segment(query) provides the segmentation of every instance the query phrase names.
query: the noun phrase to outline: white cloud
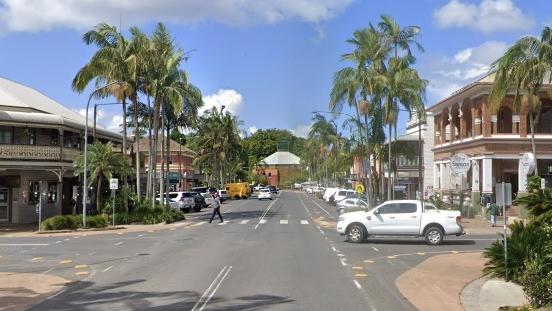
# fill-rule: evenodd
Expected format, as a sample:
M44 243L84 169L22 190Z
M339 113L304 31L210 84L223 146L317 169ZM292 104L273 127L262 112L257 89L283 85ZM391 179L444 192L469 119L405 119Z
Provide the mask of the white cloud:
M254 134L258 131L257 127L253 126L252 126L248 128L248 132L252 135Z
M311 124L307 125L299 125L294 128L290 129L291 133L296 136L298 137L307 138L308 135L311 127Z
M99 124L100 123L104 120L105 115L105 111L102 109L97 109L96 116L96 120ZM74 110L81 115L81 116L86 117L86 109L84 108L80 108L82 109ZM88 110L89 121L93 121L93 108L92 108Z
M113 115L110 121L106 125L106 129L110 130L111 131L116 132L118 133L122 131L122 129L123 117L120 115Z
M202 113L213 108L220 109L224 105L226 110L230 111L232 114L237 115L237 112L240 110L244 103L244 99L242 95L236 91L232 89L220 89L214 94L208 95L203 98L204 106L200 109L200 113Z
M35 0L31 2L18 0L0 0L0 28L4 32L34 32L51 30L57 28L87 29L100 22L107 22L118 26L121 15L124 25L137 25L148 22L164 21L182 24L195 24L206 21L213 21L232 26L238 26L265 23L272 24L288 20L298 20L316 24L330 19L344 11L353 0L273 0L269 1L249 0L159 0L155 1L147 0L63 0Z
M441 7L434 12L434 18L439 26L444 28L457 27L467 27L487 34L499 31L518 31L527 30L533 26L534 20L525 14L510 0L483 0L478 4L467 3L457 0L452 0L445 5Z
M432 55L420 69L425 77L430 81L428 88L428 93L430 100L437 101L449 96L453 92L457 90L476 79L481 77L488 73L491 63L502 55L508 46L505 42L495 41L488 41L478 46L467 48L457 52L453 56L439 55Z

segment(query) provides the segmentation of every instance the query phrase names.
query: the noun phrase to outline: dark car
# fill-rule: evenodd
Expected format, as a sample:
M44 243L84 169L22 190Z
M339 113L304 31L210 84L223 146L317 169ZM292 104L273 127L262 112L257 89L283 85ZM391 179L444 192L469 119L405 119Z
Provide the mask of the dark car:
M268 188L272 194L277 194L278 192L278 188L275 186L272 185L268 186Z
M196 213L197 212L201 211L201 209L206 207L207 205L205 199L200 193L196 192L192 192L192 196L194 200L194 205L193 209Z

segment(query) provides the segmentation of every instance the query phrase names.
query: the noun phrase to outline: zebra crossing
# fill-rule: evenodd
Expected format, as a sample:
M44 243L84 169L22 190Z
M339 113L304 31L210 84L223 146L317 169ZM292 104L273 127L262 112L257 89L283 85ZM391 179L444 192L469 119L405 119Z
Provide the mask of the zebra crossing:
M264 218L258 221L259 224L265 224L271 222L275 222L281 225L290 225L297 224L304 225L308 225L311 223L307 220L303 219L299 220L279 219L273 219L275 220L269 219ZM253 224L257 223L257 219L229 219L231 220L226 219L223 223L216 223L220 226L233 225L244 225ZM205 221L196 222L188 226L192 227L196 227L204 225L209 223Z

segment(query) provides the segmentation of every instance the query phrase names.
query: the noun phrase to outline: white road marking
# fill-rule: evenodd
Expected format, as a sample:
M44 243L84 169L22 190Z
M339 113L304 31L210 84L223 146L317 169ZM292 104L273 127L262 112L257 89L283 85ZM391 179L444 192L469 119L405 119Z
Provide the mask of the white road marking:
M340 263L341 261L342 266L347 266L346 259L344 258L340 258Z
M113 265L112 265L108 267L103 270L102 272L106 272L112 269L113 267Z
M340 253L338 253L337 256L340 257L344 257L344 254Z
M268 221L265 219L261 219L259 222L259 224L264 224Z
M240 223L241 225L246 224L250 221L248 220L242 220Z
M301 220L301 222L299 223L303 224L307 224L308 226L309 222L306 220Z
M332 251L337 252L339 251L333 246L331 247Z
M145 235L143 234L139 234L137 237L139 238Z
M256 230L259 226L262 223L260 222L264 223L267 221L263 222L262 222L270 209L278 200L278 198L271 203L263 213L260 218L258 223L257 224L254 228Z
M357 289L362 290L362 286L360 284L357 280L353 280L354 283L357 288Z
M46 274L52 271L52 269L53 271L55 267L53 267L43 272L42 273L42 274Z
M65 241L69 241L71 239L67 238L66 237Z
M63 242L62 241L57 241L54 243L58 244Z
M122 242L118 242L113 245L118 246L124 243L125 242L120 241Z
M207 222L205 221L201 221L203 222L198 222L198 223L191 225L193 226L196 227L194 226L199 226L204 224Z
M206 306L220 286L231 270L233 266L224 266L223 268L216 277L200 298L191 311L202 311Z
M46 243L31 243L27 244L23 243L19 243L17 244L0 244L0 246L47 246L50 244Z
M288 224L288 220L280 220L280 224Z
M329 216L332 217L332 215L326 210L315 201L311 199L315 204Z
M218 223L219 226L225 225L229 223L229 221L225 221L221 223Z
M372 248L374 251L379 252L379 249L373 246L372 247Z

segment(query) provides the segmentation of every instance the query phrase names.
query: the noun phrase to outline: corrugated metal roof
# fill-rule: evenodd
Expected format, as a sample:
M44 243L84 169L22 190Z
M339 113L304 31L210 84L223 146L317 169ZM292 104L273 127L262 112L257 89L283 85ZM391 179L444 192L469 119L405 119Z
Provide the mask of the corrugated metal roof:
M0 115L0 121L7 121L27 123L38 123L69 126L84 130L86 119L78 113L62 105L36 90L29 87L4 78L0 77L0 106L4 107L4 111ZM99 134L120 139L123 138L121 134L107 130L97 125L97 131ZM92 131L93 124L89 121L89 131ZM9 111L8 107L12 107L14 111Z
M300 163L300 158L294 154L290 152L284 151L279 151L274 153L262 160L261 161L260 163L268 165L299 165Z

